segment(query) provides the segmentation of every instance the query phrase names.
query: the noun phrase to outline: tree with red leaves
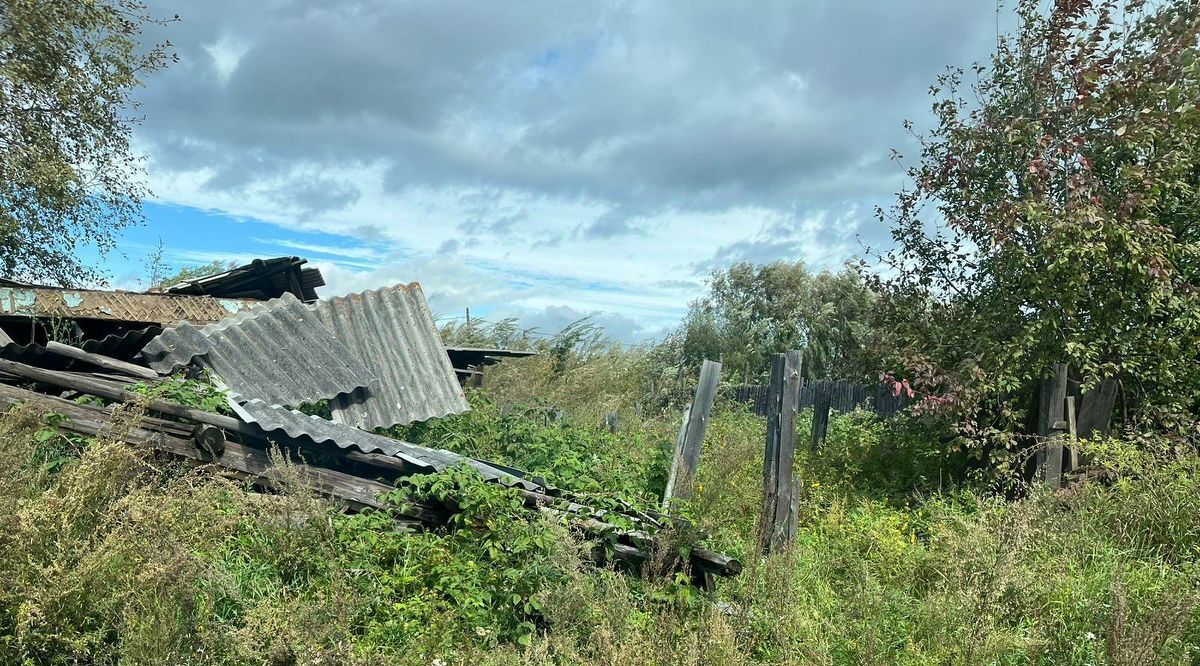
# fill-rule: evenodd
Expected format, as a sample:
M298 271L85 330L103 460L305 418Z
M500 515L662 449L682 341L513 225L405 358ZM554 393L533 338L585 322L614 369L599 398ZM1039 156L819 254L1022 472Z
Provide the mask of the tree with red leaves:
M1019 31L1000 40L990 63L971 70L949 69L932 88L937 127L915 137L921 148L920 162L906 169L912 183L879 218L891 224L895 249L873 255L878 261L872 280L881 297L877 309L887 348L895 350L890 375L910 382L925 409L953 415L966 441L1012 444L1008 435L1024 417L1031 391L1058 362L1067 362L1090 381L1113 376L1122 381L1127 426L1194 435L1200 386L1200 72L1200 3L1193 1L1060 0L1047 11L1035 0L1018 0Z

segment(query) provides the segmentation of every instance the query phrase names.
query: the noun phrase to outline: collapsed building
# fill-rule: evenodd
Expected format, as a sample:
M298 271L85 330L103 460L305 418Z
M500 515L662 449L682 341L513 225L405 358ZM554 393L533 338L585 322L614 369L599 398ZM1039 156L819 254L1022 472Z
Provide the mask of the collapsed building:
M387 437L380 430L468 411L463 381L477 380L484 366L529 352L444 346L419 283L403 284L321 300L315 290L325 283L319 271L296 256L262 260L150 292L75 290L0 280L0 409L31 402L66 418L55 421L60 429L84 435L105 435L204 465L214 465L263 489L278 484L278 464L268 453L273 445L290 458L308 484L352 510L385 508L381 498L401 478L466 464L489 482L513 488L530 508L562 519L588 534L605 538L596 556L635 567L649 560L657 532L674 520L659 513L627 509L616 527L611 512L588 507L586 501L521 470ZM135 385L152 386L176 374L204 370L221 391L232 415L200 410L132 390ZM736 575L741 565L731 557L693 548L685 562L698 584L711 585L713 575ZM390 508L400 521L418 529L444 525L454 507L410 503ZM146 413L132 425L114 426L114 415L128 402ZM73 400L81 395L101 398L107 406ZM312 414L318 403L329 417Z

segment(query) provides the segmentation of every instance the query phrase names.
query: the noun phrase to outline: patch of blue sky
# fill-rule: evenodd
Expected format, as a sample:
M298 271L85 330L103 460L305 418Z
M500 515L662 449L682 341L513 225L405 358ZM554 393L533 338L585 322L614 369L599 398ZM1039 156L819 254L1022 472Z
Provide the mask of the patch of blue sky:
M101 266L108 272L111 284L121 288L134 288L148 276L148 265L161 244L163 266L167 269L201 265L214 261L243 263L256 258L294 255L335 264L351 270L369 270L377 268L386 260L394 260L403 248L362 241L345 235L285 227L277 224L227 215L219 212L180 206L146 203L143 208L147 223L126 229L120 235L114 251L101 258L94 247L80 248L80 257L86 262Z

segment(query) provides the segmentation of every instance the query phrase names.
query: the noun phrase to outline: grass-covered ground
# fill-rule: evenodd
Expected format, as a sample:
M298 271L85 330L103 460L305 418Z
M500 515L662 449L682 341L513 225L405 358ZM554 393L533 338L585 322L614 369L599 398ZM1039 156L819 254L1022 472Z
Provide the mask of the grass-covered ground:
M343 516L299 489L273 496L255 494L209 470L190 470L107 441L66 440L47 426L46 417L28 409L5 416L0 434L0 663L539 664L1200 664L1200 488L1196 459L1110 442L1092 447L1103 474L1057 494L1038 492L1007 502L970 476L963 461L936 454L921 431L857 414L834 418L828 451L798 463L804 489L796 548L763 560L753 553L761 478L764 421L731 405L719 405L708 431L697 500L689 508L709 546L741 557L747 570L707 596L658 571L640 579L585 564L577 534L523 510L513 498L458 471L423 481L407 492L454 496L465 512L449 534L398 532L385 514ZM563 488L654 503L662 491L675 420L627 418L616 435L590 425L592 418L549 419L544 411L504 406L480 394L470 414L397 432L407 438L538 471Z

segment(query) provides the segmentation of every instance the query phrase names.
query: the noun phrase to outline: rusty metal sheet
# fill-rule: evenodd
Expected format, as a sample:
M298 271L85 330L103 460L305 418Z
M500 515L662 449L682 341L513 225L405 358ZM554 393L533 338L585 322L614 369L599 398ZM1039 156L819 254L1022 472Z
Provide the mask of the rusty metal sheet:
M81 290L36 287L2 286L0 290L0 316L59 317L172 325L182 321L201 323L215 322L241 311L253 305L256 301L241 299L221 299L204 296L191 296L115 291Z
M367 430L414 422L467 411L469 406L458 382L419 284L414 282L320 301L312 308L328 329L369 368L376 373L378 381L369 385L366 390L339 397L332 401L333 420Z
M143 349L143 355L153 368L163 373L193 361L212 370L240 402L255 399L290 407L335 397L370 385L376 378L352 353L345 348L308 308L288 292L283 297L259 304L230 318L199 328L185 324L165 331Z
M231 406L243 421L256 424L268 433L281 432L293 439L307 438L318 444L328 443L343 449L353 448L366 453L379 453L400 458L408 464L431 472L440 471L457 464L464 463L476 469L484 479L508 486L518 486L528 490L541 491L543 487L531 480L532 476L523 472L498 467L448 451L430 448L376 434L319 417L270 405L260 400L252 400L242 404L231 402Z

